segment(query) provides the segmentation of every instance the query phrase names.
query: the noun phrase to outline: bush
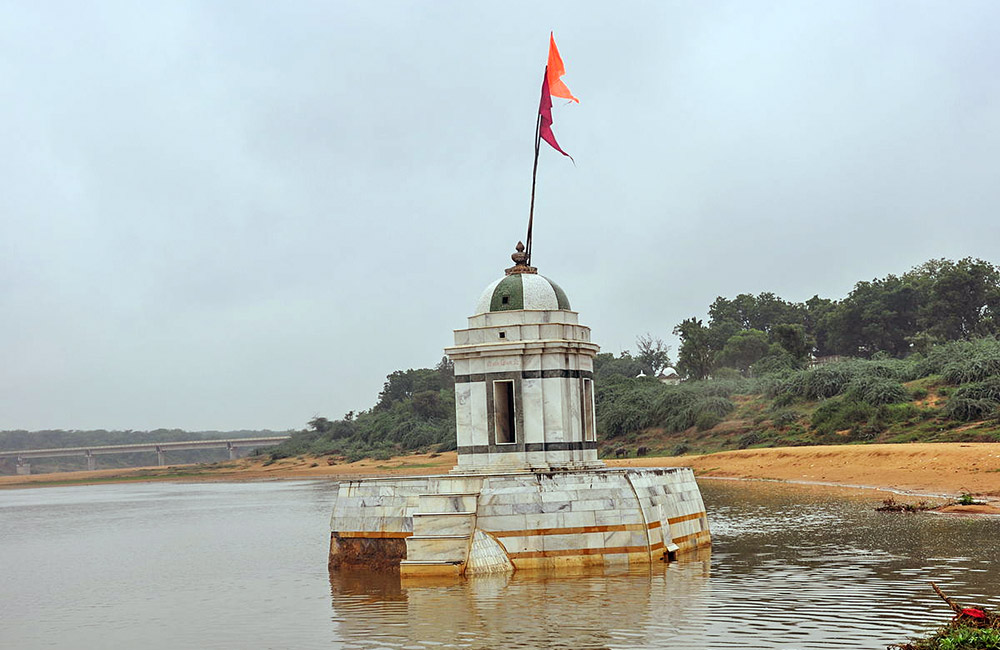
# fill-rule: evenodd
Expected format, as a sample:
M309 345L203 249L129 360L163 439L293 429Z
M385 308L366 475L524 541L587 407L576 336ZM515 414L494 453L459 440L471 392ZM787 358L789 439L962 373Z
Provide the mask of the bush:
M971 421L982 420L994 417L997 413L997 403L991 400L966 398L960 397L956 395L949 400L947 405L944 410L944 414L950 419L962 421Z
M762 437L759 432L747 432L740 437L738 443L739 449L745 449L760 442Z
M980 382L969 383L958 387L954 394L956 398L983 399L1000 403L1000 376L991 376Z
M928 397L929 393L927 389L922 387L916 387L910 391L910 399L914 401L918 401L926 399Z
M715 414L707 411L698 414L695 419L695 425L699 431L704 431L712 428L719 424L722 420L722 418Z
M798 369L801 365L797 359L783 350L776 354L769 354L758 361L751 366L751 370L753 374L759 376L781 374Z
M797 398L797 394L790 392L782 392L773 398L773 405L776 407L783 407L788 406L795 402Z
M953 384L958 384L982 381L988 377L1000 374L1000 356L980 358L966 361L956 361L945 367L943 374L945 380Z
M909 400L909 395L904 387L898 381L877 375L863 375L857 377L850 382L846 391L846 398L858 402L863 402L875 406L903 402Z
M597 383L597 421L599 433L606 437L616 437L640 431L656 424L656 406L664 396L676 392L683 392L680 387L665 386L657 381L631 378L618 378L603 385Z
M728 367L718 367L713 372L713 379L718 380L731 380L740 378L741 376L740 372L736 369Z
M671 456L681 456L686 454L690 449L689 445L685 443L681 443L676 445L671 452Z
M922 410L911 403L901 403L886 405L886 411L888 415L888 419L893 422L901 422L921 418L923 414Z
M785 409L777 412L772 419L773 425L783 427L791 424L797 421L800 415L794 411Z
M828 400L814 412L811 422L814 429L822 435L830 435L842 430L853 430L861 423L867 422L876 415L876 409L870 404L840 398L835 400Z
M854 376L848 363L839 363L820 366L807 372L799 391L801 396L811 399L824 399L836 396L843 392Z
M694 407L698 414L710 413L721 418L735 409L735 404L727 398L711 396L706 398L701 399L694 403Z

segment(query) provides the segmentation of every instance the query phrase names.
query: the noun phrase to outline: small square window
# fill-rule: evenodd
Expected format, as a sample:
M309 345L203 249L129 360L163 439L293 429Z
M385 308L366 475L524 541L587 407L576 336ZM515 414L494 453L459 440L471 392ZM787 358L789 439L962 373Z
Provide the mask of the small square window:
M502 332L499 332L499 337L500 339L504 339L506 338L506 334L504 331L500 331Z
M508 305L509 303L509 296L506 295L502 296L501 301L502 305Z

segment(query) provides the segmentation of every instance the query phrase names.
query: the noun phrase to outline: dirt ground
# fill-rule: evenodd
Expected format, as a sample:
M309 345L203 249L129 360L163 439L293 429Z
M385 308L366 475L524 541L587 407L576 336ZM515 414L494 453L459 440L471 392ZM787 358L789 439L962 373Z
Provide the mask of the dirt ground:
M921 494L959 495L965 493L985 496L1000 497L1000 443L912 443L772 448L731 451L705 455L668 458L643 458L620 461L609 460L607 464L638 466L679 465L692 467L698 476L772 479L790 481L884 488Z
M606 461L611 466L690 466L699 477L750 478L882 488L914 493L955 496L965 493L1000 499L1000 443L910 443L753 449L677 457L648 457ZM366 460L353 463L328 464L327 459L284 459L271 463L248 459L210 465L175 466L0 477L0 488L152 480L205 481L323 478L340 479L400 475L446 474L456 463L455 452L436 455L412 455L385 461Z

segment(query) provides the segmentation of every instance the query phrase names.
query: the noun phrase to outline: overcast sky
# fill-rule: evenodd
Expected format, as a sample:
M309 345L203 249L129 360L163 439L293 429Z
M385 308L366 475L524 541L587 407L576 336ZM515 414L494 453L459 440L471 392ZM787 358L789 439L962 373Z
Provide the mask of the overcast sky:
M549 31L554 29L579 106L556 100L554 132L576 165L546 147L540 155L533 262L561 286L598 344L616 353L648 331L677 346L670 330L686 316L703 317L715 296L772 291L793 301L846 295L856 281L904 271L931 258L975 256L1000 263L1000 100L1000 2L523 2L1 2L0 12L0 429L300 428L315 414L332 418L373 405L387 372L436 364L486 285L501 275L527 221L534 126Z

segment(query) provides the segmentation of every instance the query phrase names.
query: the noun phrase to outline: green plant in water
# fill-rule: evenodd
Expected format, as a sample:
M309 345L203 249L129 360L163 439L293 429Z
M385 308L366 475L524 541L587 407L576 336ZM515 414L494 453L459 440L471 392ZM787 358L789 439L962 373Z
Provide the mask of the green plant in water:
M960 505L973 505L976 503L974 498L971 493L963 493L959 498L957 502Z
M985 649L989 650L1000 649L1000 630L964 627L956 629L940 640L938 646L942 650L976 650Z
M927 638L900 645L893 645L888 647L899 650L1000 650L1000 630L990 628L949 625Z

